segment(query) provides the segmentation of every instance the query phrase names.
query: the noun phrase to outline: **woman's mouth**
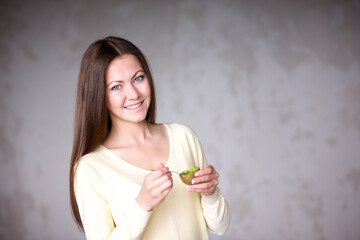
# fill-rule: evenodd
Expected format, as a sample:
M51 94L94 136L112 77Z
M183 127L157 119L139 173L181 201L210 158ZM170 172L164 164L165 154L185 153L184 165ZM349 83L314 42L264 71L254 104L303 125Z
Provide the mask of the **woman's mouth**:
M126 106L124 108L129 110L133 110L138 108L142 105L143 101L139 102L139 103Z

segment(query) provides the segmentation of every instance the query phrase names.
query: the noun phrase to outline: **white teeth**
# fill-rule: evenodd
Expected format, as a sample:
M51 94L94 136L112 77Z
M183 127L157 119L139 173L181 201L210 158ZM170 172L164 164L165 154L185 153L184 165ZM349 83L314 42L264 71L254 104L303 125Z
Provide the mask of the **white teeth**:
M134 109L139 107L142 103L141 101L140 103L139 103L135 105L126 106L125 108L128 109Z

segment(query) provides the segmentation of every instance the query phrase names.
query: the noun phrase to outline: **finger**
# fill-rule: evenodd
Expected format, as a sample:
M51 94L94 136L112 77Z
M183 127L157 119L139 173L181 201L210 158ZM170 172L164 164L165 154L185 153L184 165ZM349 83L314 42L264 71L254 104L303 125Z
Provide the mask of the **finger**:
M164 164L162 163L160 163L156 169L157 170L158 170L164 167Z
M149 188L152 190L158 188L167 181L171 181L172 183L172 176L170 172L165 173L159 172L160 175L160 173L162 174L152 180L150 184L149 183Z
M192 184L196 184L206 182L212 181L212 180L216 179L214 175L203 175L205 176L197 177L193 178L192 180Z
M165 195L163 194L167 195L167 193L171 190L173 186L173 182L172 179L170 179L164 182L156 188L153 191L153 195L156 196L161 197Z
M164 167L164 166L160 168L158 168L155 170L154 170L150 173L153 179L159 178L160 177L164 175L165 174L170 173L169 170L169 168L168 167ZM161 165L163 165L162 163ZM160 165L158 166L160 167Z
M163 180L161 180L161 177L166 176L168 176L168 178L172 179L171 172L163 173L166 172L166 168L165 170L157 170L152 172L145 176L144 181L144 186L146 187L147 191L151 192L154 189L160 185Z
M216 188L216 186L215 186L208 188L197 188L193 186L195 185L190 185L192 186L187 186L187 191L192 192L201 193L203 195L207 196L211 195L215 192Z
M213 188L217 186L218 185L218 181L217 180L213 180L211 181L197 184L189 185L188 188L195 190L202 190L206 191L205 190Z
M193 178L192 181L193 184L199 183L206 182L214 180L218 180L219 176L219 174L215 171L214 171L210 174L204 175Z
M192 186L187 186L187 190L190 192L195 192L200 193L206 195L210 195L215 192L216 187L207 188L203 189L203 188L198 189L200 188L195 188Z
M172 187L173 186L169 187L162 192L161 193L161 198L163 199L168 195L172 188Z
M195 176L200 176L207 175L212 173L214 169L211 165L208 165L206 166L202 169L196 172L195 171Z
M159 191L163 193L163 192L168 191L170 191L171 190L173 186L173 182L171 178L170 180L169 180L165 182L159 187Z

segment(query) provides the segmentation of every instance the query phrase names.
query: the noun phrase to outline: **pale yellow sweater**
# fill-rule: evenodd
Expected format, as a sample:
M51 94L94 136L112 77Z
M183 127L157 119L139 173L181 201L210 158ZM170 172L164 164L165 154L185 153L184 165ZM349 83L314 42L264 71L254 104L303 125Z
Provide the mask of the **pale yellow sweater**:
M229 226L231 217L230 208L218 188L212 196L205 197L200 194L188 192L178 176L173 173L173 188L164 201L151 212L147 212L140 208L135 200L139 193L145 176L149 173L149 171L135 166L120 158L108 149L101 145L95 151L84 156L80 160L76 171L75 186L75 192L79 210L87 239L137 239L170 240L175 239L192 240L208 239L208 230L216 234L223 234ZM171 170L180 172L195 166L202 168L207 164L202 148L197 137L191 129L181 124L164 124L167 128L170 144L170 155L166 165Z

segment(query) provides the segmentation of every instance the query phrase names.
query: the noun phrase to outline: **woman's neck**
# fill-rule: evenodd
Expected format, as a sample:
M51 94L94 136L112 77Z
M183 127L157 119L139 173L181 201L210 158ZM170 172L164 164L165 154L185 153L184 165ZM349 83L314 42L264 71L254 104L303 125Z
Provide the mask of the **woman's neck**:
M124 122L117 124L113 124L108 137L105 141L104 145L110 148L116 148L122 146L137 144L141 144L145 143L147 137L151 135L151 124L145 120L138 123Z

